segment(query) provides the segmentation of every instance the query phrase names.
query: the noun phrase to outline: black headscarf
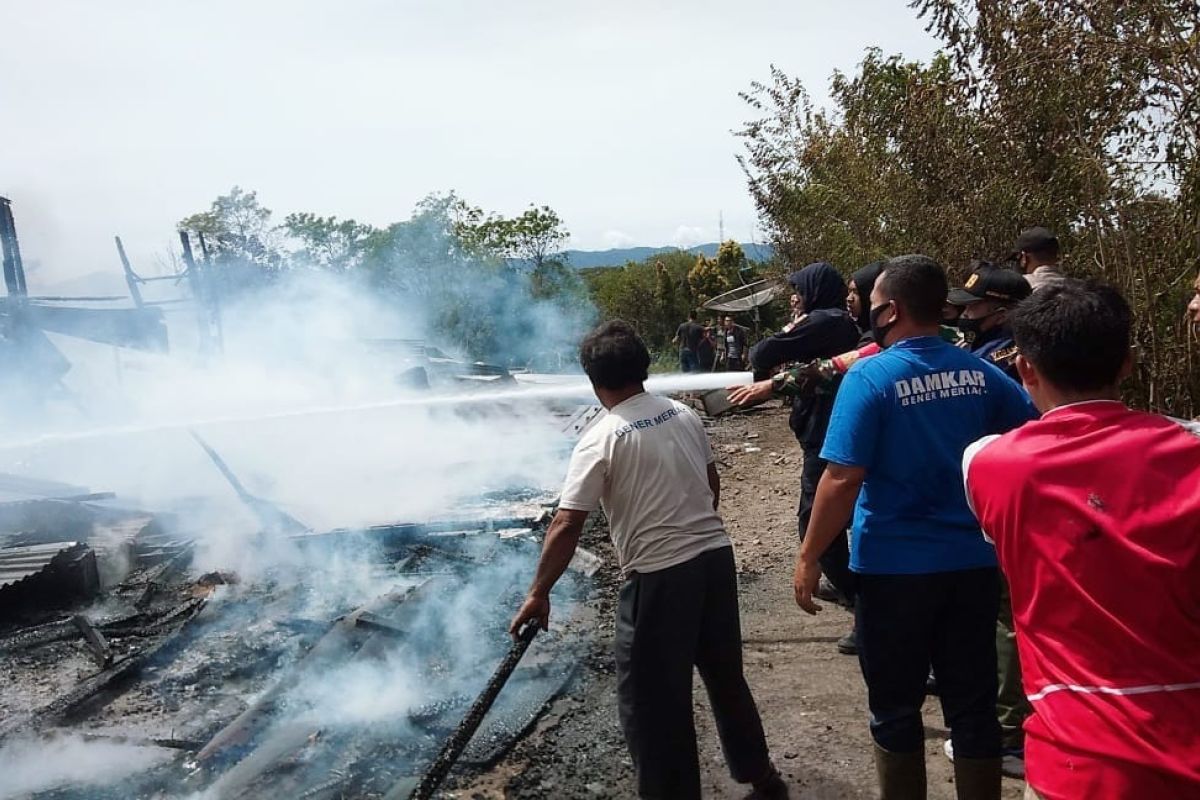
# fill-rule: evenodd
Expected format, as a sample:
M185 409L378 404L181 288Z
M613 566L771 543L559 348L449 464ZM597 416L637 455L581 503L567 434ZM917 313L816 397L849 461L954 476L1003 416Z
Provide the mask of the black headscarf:
M833 266L826 262L817 262L808 265L800 270L789 275L788 280L795 292L803 298L805 312L811 312L823 309L845 309L847 292L845 284L841 276Z
M868 331L870 327L870 296L875 283L887 263L881 260L868 264L851 274L851 279L858 293L860 304L860 311L856 323L861 331Z

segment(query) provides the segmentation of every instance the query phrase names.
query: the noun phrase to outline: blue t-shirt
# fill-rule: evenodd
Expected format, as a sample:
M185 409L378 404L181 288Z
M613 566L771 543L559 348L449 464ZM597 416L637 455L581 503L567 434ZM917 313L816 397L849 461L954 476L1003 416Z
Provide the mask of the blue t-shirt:
M901 340L878 355L853 365L839 388L821 457L834 463L865 468L865 479L855 506L851 546L851 570L871 574L920 574L997 565L993 547L985 541L964 494L961 460L966 446L985 435L1009 431L1038 415L1024 390L990 363L937 337L918 337Z

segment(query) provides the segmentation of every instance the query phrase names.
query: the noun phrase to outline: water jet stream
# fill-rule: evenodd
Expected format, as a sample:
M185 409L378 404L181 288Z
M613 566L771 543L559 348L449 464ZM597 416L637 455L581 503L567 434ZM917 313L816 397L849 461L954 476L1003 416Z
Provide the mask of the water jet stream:
M209 426L405 408L460 407L480 404L515 403L526 401L577 400L581 403L594 403L595 398L591 385L585 378L575 380L538 384L530 383L514 388L459 394L415 395L336 406L315 406L262 414L221 416L204 419L181 419L146 425L121 425L89 430L42 434L25 440L0 444L0 451L36 447L44 445ZM675 373L651 376L646 383L647 391L658 394L670 394L682 392L699 392L752 383L753 375L749 372L715 372L711 373Z

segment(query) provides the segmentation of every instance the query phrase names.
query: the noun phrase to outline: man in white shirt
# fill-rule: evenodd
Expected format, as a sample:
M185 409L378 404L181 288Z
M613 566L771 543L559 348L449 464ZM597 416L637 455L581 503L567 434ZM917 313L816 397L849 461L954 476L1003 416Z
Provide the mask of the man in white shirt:
M692 675L697 667L707 688L725 756L735 781L754 784L749 798L786 798L788 789L771 763L759 714L744 676L735 566L731 544L717 511L720 485L704 426L690 407L644 392L650 357L644 344L629 324L611 320L592 331L581 344L580 360L607 415L584 434L573 452L558 511L548 531L532 587L511 625L514 633L529 619L548 628L551 589L572 559L588 513L602 506L625 581L620 592L615 631L619 714L637 774L639 797L687 800L700 797L700 775L693 715Z
M1012 258L1018 263L1028 282L1034 291L1045 286L1061 285L1066 279L1059 266L1060 248L1058 239L1053 232L1044 227L1037 226L1023 230L1015 243Z

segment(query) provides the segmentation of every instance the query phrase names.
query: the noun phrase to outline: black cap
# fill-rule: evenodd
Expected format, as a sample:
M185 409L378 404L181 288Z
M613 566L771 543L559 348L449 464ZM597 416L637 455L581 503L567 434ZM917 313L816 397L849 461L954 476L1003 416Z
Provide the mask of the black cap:
M973 271L962 288L953 289L948 293L947 302L957 306L964 306L989 299L1012 303L1023 299L1031 294L1032 289L1025 277L1015 271L989 265Z
M1039 253L1057 253L1059 249L1059 242L1054 233L1045 227L1038 226L1024 229L1018 237L1014 246L1014 255L1022 252Z

